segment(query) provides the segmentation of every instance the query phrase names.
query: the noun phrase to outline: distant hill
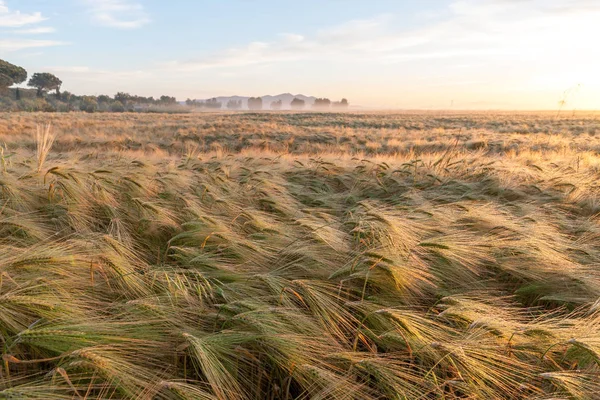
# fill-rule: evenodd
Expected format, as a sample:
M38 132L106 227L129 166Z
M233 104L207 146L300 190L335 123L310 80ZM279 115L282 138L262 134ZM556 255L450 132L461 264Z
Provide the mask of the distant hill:
M312 96L307 96L300 94L294 95L290 93L286 93L273 96L269 95L261 96L263 103L263 109L268 110L272 102L282 100L282 110L291 109L291 103L294 98L298 98L306 102L305 109L310 109L315 101L316 97ZM242 100L242 110L248 110L248 99L251 97L241 96L221 96L215 98L222 103L222 108L225 109L228 101L233 100L237 101ZM195 99L198 101L205 101L209 99Z

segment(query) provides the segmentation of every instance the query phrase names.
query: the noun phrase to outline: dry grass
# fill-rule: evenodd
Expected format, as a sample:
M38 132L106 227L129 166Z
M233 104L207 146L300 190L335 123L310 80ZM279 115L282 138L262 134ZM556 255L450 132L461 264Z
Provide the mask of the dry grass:
M56 135L52 133L52 128L50 123L45 126L36 126L36 134L35 138L36 142L36 150L37 168L37 172L40 172L56 137Z
M75 399L592 399L600 392L600 258L598 119L593 115L555 120L551 114L275 114L129 115L0 115L0 142L6 142L0 174L0 344L2 348L0 398ZM51 122L58 135L39 175L32 132L37 124Z

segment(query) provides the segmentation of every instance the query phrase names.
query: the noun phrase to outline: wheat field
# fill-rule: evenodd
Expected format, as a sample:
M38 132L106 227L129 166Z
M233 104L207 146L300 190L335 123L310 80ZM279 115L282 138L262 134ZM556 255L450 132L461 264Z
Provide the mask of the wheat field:
M595 399L600 391L600 115L592 113L401 113L205 113L174 115L148 114L0 114L0 342L2 355L0 398L20 399Z

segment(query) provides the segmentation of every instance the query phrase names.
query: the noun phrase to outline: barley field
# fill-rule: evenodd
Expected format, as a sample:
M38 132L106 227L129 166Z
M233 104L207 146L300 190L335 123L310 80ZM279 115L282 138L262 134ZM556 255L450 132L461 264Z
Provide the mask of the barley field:
M34 399L595 399L600 398L600 113L403 113L338 113L52 114L0 113L0 344L1 348L0 399Z

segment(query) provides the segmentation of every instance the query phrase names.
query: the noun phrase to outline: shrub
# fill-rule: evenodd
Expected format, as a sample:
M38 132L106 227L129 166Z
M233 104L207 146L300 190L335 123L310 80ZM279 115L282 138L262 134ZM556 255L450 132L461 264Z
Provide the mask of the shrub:
M123 104L119 101L114 101L116 102L111 103L110 107L110 111L113 112L124 112L125 110L125 108Z
M80 105L80 110L85 112L92 113L96 112L98 109L98 105L97 101L94 97L90 96L84 96Z

